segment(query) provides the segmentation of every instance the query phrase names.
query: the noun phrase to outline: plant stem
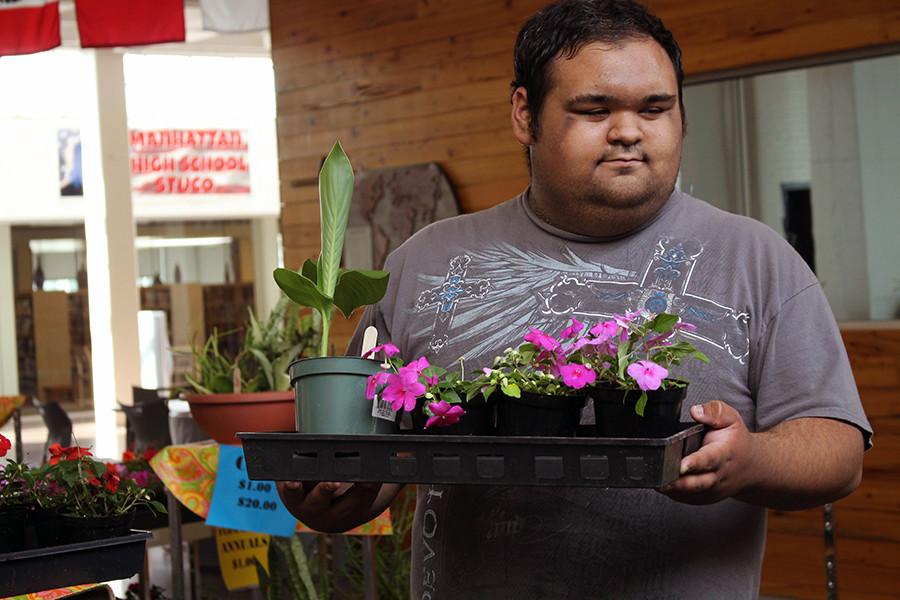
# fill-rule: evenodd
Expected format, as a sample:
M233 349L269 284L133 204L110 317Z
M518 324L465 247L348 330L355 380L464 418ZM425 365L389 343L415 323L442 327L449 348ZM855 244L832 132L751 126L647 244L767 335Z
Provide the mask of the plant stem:
M321 357L328 357L328 346L331 316L322 314L321 333L318 355Z

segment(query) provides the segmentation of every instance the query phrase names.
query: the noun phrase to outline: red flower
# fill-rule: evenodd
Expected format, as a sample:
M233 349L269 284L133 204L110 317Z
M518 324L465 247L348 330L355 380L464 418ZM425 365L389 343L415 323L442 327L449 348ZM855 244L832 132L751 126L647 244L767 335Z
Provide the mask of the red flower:
M0 433L0 457L5 456L12 446L11 441Z
M92 455L88 448L76 447L62 448L66 455L66 460L77 460L83 457L88 457Z
M66 453L59 443L54 443L49 447L50 461L49 461L51 465L55 465L65 458Z
M119 476L113 473L108 472L104 474L103 478L105 481L105 487L110 493L114 493L117 491L120 480Z
M107 474L116 474L117 476L118 472L117 465L114 463L106 463L106 466L105 464Z
M98 487L101 485L101 481L95 477L91 475L89 475L85 477L85 481L89 484L93 486Z
M128 462L133 461L136 459L136 455L132 452L129 450L127 450L123 452L122 459L123 462Z
M143 459L147 461L149 461L157 454L157 450L152 447L148 447L143 453Z

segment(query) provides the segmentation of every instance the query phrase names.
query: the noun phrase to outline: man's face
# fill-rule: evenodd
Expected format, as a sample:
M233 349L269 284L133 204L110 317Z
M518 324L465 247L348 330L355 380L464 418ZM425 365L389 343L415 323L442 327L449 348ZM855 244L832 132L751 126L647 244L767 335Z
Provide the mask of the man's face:
M683 126L679 107L677 81L673 65L662 47L650 38L639 38L618 44L594 43L584 46L572 59L557 58L551 66L550 87L542 109L537 137L529 131L525 139L516 132L521 142L531 145L533 184L556 202L574 202L585 209L624 210L661 206L673 189L679 167Z

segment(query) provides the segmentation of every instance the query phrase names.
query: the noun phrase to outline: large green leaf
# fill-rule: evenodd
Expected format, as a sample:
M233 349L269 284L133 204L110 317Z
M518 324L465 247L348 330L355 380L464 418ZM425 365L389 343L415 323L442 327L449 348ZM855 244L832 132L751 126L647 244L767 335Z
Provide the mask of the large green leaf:
M662 334L671 332L678 321L678 316L667 313L659 313L653 320L651 324L651 328L654 332Z
M364 270L346 270L341 273L334 292L334 303L348 319L357 308L376 303L383 298L387 289L389 275L386 271Z
M301 274L291 270L282 268L276 268L273 274L276 283L288 297L296 303L302 306L314 308L324 315L330 314L333 304L332 299L322 293L313 281Z
M301 271L302 275L314 282L318 282L318 276L317 272L318 270L317 261L310 259L306 259L303 264Z
M338 278L343 247L353 189L354 176L349 160L338 141L334 145L323 165L319 175L319 191L321 235L321 252L318 263L318 288L326 296L333 297Z

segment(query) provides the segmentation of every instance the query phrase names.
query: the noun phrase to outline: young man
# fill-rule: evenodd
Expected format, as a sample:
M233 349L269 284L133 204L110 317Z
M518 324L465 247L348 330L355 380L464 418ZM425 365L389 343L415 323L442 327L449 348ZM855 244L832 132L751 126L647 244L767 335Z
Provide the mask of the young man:
M407 357L427 356L431 362L448 366L462 354L473 368L484 366L505 347L515 344L529 325L558 332L572 315L591 323L628 310L672 311L698 327L696 342L712 363L680 371L691 382L687 400L692 418L710 426L702 448L682 461L682 477L664 490L419 486L413 541L413 598L756 598L765 533L765 507L796 509L822 504L849 494L860 481L863 450L871 435L834 320L814 275L779 235L753 220L728 214L674 190L684 132L681 59L677 44L659 20L628 0L570 0L549 6L526 23L516 41L512 110L513 133L526 149L532 175L530 187L518 197L489 210L436 223L411 238L389 258L390 292L366 318ZM305 495L296 484L281 485L283 499L300 520L325 531L345 530L378 514L397 493L397 485L355 485L346 495L334 495L338 484L322 483ZM430 301L436 288L443 291L442 308Z

